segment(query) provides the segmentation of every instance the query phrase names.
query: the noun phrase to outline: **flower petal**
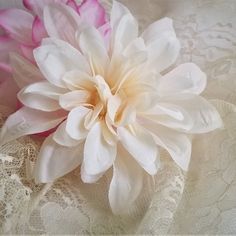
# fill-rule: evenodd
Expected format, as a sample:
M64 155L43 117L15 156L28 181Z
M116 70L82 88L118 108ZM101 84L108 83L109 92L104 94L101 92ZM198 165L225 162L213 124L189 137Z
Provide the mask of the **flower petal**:
M118 135L123 146L136 160L150 175L155 175L159 167L156 161L159 155L158 149L156 144L151 134L146 130L139 125L137 124L136 124L132 126L132 130L128 129L129 128L119 127L117 129Z
M0 139L0 143L3 144L18 138L26 135L38 133L46 131L55 127L65 119L66 115L67 114L63 111L51 112L44 112L25 107L23 107L13 114L9 116L2 128L1 131Z
M9 33L12 38L21 43L25 45L35 45L32 41L31 34L31 29L34 18L31 14L25 11L18 9L8 9L6 10L1 10L0 13L0 26L1 26Z
M30 46L20 45L21 50L21 54L27 59L31 62L33 63L35 62L33 54L33 49L35 48L34 46Z
M91 61L91 66L93 67L93 71L94 75L100 74L99 75L103 76L105 73L105 69L108 63L109 59L107 51L105 44L105 42L102 37L99 31L97 30L93 27L89 27L82 31L82 32L79 36L79 42L80 48L83 53L87 58L88 61Z
M43 76L39 70L36 66L32 64L21 56L15 53L11 53L10 56L10 61L12 66L13 76L19 88L22 88L36 82L41 81L43 80Z
M9 78L9 74L5 75L3 74L5 73L1 72L0 85L0 104L10 108L14 111L16 107L17 101L17 100L16 96L13 96L15 93L16 95L19 90L19 89L15 82L13 78Z
M154 134L154 138L157 144L167 150L173 159L179 167L186 171L188 170L188 168L191 156L191 148L192 148L190 139L186 135L176 131L167 128L156 124L147 120L143 120L143 124L148 130Z
M39 82L30 85L21 90L18 94L18 99L26 106L35 109L45 111L54 111L59 110L62 108L59 104L59 96L64 93L65 93L65 89L60 88L53 85L47 82Z
M146 44L149 55L149 65L151 68L155 68L156 72L160 72L166 69L173 64L176 60L180 50L180 44L176 36L173 26L172 20L168 18L164 18L152 24L146 29L142 35Z
M103 103L101 102L99 102L94 108L90 110L88 114L86 116L84 121L84 125L87 130L91 129L91 128L94 124L97 120L98 122L99 115L103 109L104 107Z
M100 4L98 0L83 0L83 1L79 7L78 10L81 17L82 21L88 24L97 28L101 26L106 23L106 12L102 5Z
M0 36L0 69L1 69L7 72L11 72L10 58L9 57L10 52L20 52L20 48L19 45L16 41L12 39L8 36Z
M96 175L87 174L84 167L84 165L82 162L81 169L81 178L84 183L94 183L98 181L104 174L104 172Z
M89 72L89 66L86 61L84 57L79 53L79 51L74 48L69 44L63 41L54 39L49 41L51 44L41 46L34 50L34 56L37 63L41 71L47 80L51 83L57 86L65 88L66 86L64 80L63 82L63 77L67 71L70 71L76 69L81 70L85 72Z
M68 147L73 147L78 145L79 143L79 141L71 138L68 134L66 130L66 125L67 121L64 121L57 129L54 133L53 135L53 139L57 144Z
M150 120L158 124L160 124L170 128L184 131L191 130L193 126L194 121L187 111L180 106L173 104L174 103L169 101L167 102L162 102L159 100L152 108L145 112L145 117Z
M67 119L66 130L70 137L77 140L81 140L85 138L87 135L87 131L84 126L84 121L86 116L90 110L84 107L80 106L81 107L74 108L69 114Z
M110 43L111 31L110 22L108 22L102 26L98 28L99 32L100 32L104 39L105 45L108 51L109 49Z
M114 146L109 145L104 139L103 137L102 130L102 126L101 122L96 122L89 132L85 142L84 151L84 158L83 162L84 168L86 173L90 175L97 175L109 169L112 165L115 159L116 155L116 145Z
M109 193L109 200L111 208L114 214L123 214L127 212L130 208L139 195L142 188L143 182L143 175L142 170L138 164L133 159L127 151L120 145L118 149L117 157L113 166L113 176L110 184Z
M170 96L176 94L188 93L199 94L205 89L206 85L206 77L205 73L202 72L199 67L192 63L186 63L179 66L159 79L157 89L158 95L163 96Z
M43 10L46 5L54 3L64 3L64 4L68 2L67 0L39 0L41 1L35 0L23 0L23 4L28 10L33 11L34 14L39 16L42 20L43 16Z
M75 39L75 34L77 30L81 28L80 24L81 20L78 14L70 7L65 5L59 4L51 4L44 7L44 24L47 32L50 37L57 38L70 43L70 44L75 47L79 47Z
M84 90L76 90L71 92L65 93L66 94L60 96L59 103L62 108L69 111L79 106L87 105L89 102L90 94L88 91Z
M173 26L173 22L171 18L165 17L151 24L146 28L142 34L142 37L145 41L148 44L152 42L158 38L164 36L162 35L166 35L175 36L175 32Z
M116 145L117 143L117 136L116 132L114 135L114 132L110 131L110 129L107 124L107 122L103 121L102 124L102 132L104 140L110 145Z
M66 85L70 90L74 90L81 89L87 90L89 91L94 90L94 84L90 75L89 74L79 70L74 70L66 72L64 76L63 75L63 80L66 84Z
M47 33L43 23L39 17L37 15L34 19L34 21L32 27L32 38L35 44L39 44L40 43L42 39L47 37Z
M221 127L223 123L221 118L218 112L214 106L205 99L203 97L192 94L184 94L176 96L175 96L164 99L171 104L178 106L183 111L191 118L193 123L192 127L187 129L183 128L182 131L189 133L204 133L209 132Z
M111 18L112 38L112 45L114 52L118 51L119 52L126 48L126 46L138 36L138 24L136 20L127 8L120 3L114 0L111 12Z
M37 183L47 183L52 182L58 178L61 177L75 169L81 164L83 156L83 145L79 145L75 147L65 147L57 144L53 139L51 134L44 142L40 150L36 164L34 176Z

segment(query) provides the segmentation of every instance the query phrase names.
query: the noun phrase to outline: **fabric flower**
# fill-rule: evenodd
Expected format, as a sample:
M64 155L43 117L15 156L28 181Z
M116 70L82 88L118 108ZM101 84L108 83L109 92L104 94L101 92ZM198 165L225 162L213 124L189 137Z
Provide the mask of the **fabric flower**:
M142 188L143 170L151 175L155 175L160 167L159 152L160 148L166 149L175 162L184 170L188 170L191 154L191 142L189 135L209 132L222 126L222 122L217 110L200 95L206 87L206 75L193 63L182 64L168 73L164 73L176 60L180 49L180 45L173 28L171 19L167 18L162 19L150 25L140 36L137 22L128 9L118 2L114 1L110 17L111 33L108 46L100 31L93 26L80 27L73 19L74 16L63 10L56 4L46 6L44 10L44 22L47 33L50 37L43 40L42 45L34 50L34 58L39 69L33 68L25 62L28 70L38 79L41 72L46 80L27 85L19 92L18 97L24 106L8 118L1 131L1 142L5 143L22 136L45 131L57 127L55 132L45 139L40 151L35 168L35 181L44 183L51 182L64 175L81 165L81 179L87 183L94 183L105 174L108 169L113 168L113 175L109 190L109 199L111 207L114 213L119 214L125 212L137 198ZM25 81L24 70L16 64L14 68L19 75L19 81ZM64 21L69 22L66 35L60 26L60 20L57 15Z
M17 9L5 9L0 11L0 27L5 31L5 35L0 36L0 69L11 73L11 69L9 56L9 52L16 52L20 54L30 61L34 62L33 49L39 46L43 38L48 37L48 34L43 21L43 10L45 6L55 3L61 4L57 6L63 8L67 13L74 16L73 21L81 22L88 25L94 26L106 35L109 31L109 26L107 22L105 9L99 4L98 0L83 0L79 6L75 0L23 0L23 4L27 10ZM62 31L64 32L65 40L69 33L70 26L72 26L74 22L67 22L67 18L60 18L60 15L54 15L53 17L58 20ZM52 33L50 30L49 28L49 32Z

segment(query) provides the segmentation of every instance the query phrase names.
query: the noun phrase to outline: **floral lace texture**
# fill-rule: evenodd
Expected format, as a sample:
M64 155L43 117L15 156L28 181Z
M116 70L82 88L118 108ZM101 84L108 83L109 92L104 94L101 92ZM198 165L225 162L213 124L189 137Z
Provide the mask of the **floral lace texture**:
M171 161L166 153L161 153L163 165L161 170L154 179L146 176L145 188L128 215L122 216L113 216L108 204L107 191L111 177L109 173L101 179L98 183L90 185L81 182L79 168L51 185L36 185L31 179L31 174L41 142L33 136L17 140L0 147L0 233L9 234L120 234L135 233L156 235L161 234L236 234L236 106L236 86L235 82L236 68L236 58L235 54L236 46L236 4L234 0L222 1L216 0L166 0L150 0L144 1L122 0L135 14L143 27L163 16L174 18L175 28L182 45L181 55L177 64L190 61L199 65L208 77L208 86L204 96L210 98L220 113L225 124L224 129L194 138L192 158L189 173L184 173ZM0 126L11 112L9 108L0 105ZM105 6L109 9L111 5L111 1L103 0Z

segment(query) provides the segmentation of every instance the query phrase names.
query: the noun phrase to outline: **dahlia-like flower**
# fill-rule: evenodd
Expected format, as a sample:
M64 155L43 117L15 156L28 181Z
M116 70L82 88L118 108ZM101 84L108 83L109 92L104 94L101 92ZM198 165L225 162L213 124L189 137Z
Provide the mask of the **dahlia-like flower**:
M200 95L206 86L206 76L195 64L191 63L182 64L168 73L162 73L175 62L180 49L180 45L173 28L171 19L167 18L162 19L150 25L140 36L137 22L127 8L114 0L110 18L111 34L107 45L101 33L93 26L80 27L75 19L76 15L67 9L56 4L44 7L44 22L47 33L50 37L43 40L42 45L34 50L34 58L40 71L28 65L29 74L39 78L41 72L46 80L27 85L18 93L18 98L24 106L8 118L1 131L1 142L5 143L22 136L42 132L57 127L55 131L46 138L41 148L34 171L35 181L43 183L48 183L68 173L81 165L81 179L87 183L93 183L103 176L109 168L113 168L113 175L109 190L109 199L111 207L114 213L122 213L135 201L142 188L143 171L155 176L160 166L159 153L160 148L166 149L175 162L184 170L188 169L191 153L191 142L189 135L209 132L222 126L222 121L216 109ZM18 67L16 62L15 68L18 74L22 75L22 67ZM68 22L66 33L60 25ZM25 77L20 75L19 79L27 79L28 73Z
M107 35L109 31L109 25L107 22L105 9L99 4L98 0L83 0L79 6L75 0L23 0L23 4L27 10L19 9L8 9L0 10L0 27L4 30L5 34L0 36L0 69L12 73L9 56L9 52L16 52L20 54L30 61L34 62L33 49L39 46L43 38L48 37L48 34L43 21L43 10L45 6L55 3L61 4L57 7L65 7L73 15L77 15L72 22L67 22L67 18L63 18L63 15L53 15L54 19L60 21L61 31L64 31L64 39L67 39L69 33L68 28L73 27L74 21L76 20L84 25L90 25L99 29L102 34Z

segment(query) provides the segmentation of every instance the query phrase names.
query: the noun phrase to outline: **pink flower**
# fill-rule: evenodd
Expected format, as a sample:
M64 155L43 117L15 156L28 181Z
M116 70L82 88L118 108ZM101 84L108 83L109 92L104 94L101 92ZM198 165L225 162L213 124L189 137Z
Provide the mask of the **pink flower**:
M30 61L32 65L33 71L37 70L36 64L33 55L33 50L40 45L43 38L52 36L67 41L71 37L71 26L73 22L76 24L76 28L83 23L83 25L94 26L99 29L108 43L108 39L110 30L109 22L107 21L105 9L99 4L98 0L85 0L79 5L73 0L23 0L23 4L28 11L15 8L0 10L0 30L3 29L4 34L0 36L0 70L1 74L0 83L0 98L1 104L9 106L13 108L19 109L17 98L12 94L16 94L21 88L44 78L41 74L29 72L29 66L25 66L26 62ZM60 8L60 13L64 14L64 18L57 14L54 15L55 20L58 22L56 27L58 32L52 31L50 27L46 27L43 20L45 6L55 4L57 9ZM24 71L29 74L32 79L23 83L19 81L19 76L13 68L16 63L21 67L24 67ZM65 14L71 21L71 22L66 21ZM49 32L45 29L48 28ZM1 99L2 96L5 99Z
M35 63L33 55L33 49L40 46L42 39L49 36L55 36L55 32L49 31L51 35L48 35L47 30L45 28L43 17L46 13L44 13L44 6L51 4L55 4L59 7L62 6L67 13L67 15L71 15L74 20L85 23L90 26L94 26L101 31L105 37L109 33L109 25L107 21L105 9L99 4L98 0L85 0L79 5L73 0L23 0L23 4L28 11L20 9L5 9L0 11L0 27L4 29L5 35L0 36L0 69L8 72L12 72L11 70L9 52L16 52L32 62ZM70 23L62 20L61 18L59 21L60 15L53 16L58 19L59 28L63 31L66 41L70 35L71 31Z

